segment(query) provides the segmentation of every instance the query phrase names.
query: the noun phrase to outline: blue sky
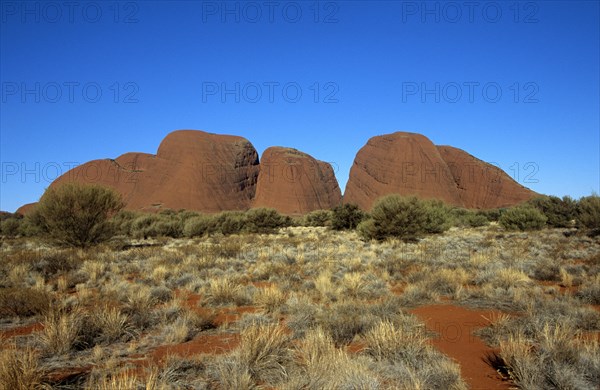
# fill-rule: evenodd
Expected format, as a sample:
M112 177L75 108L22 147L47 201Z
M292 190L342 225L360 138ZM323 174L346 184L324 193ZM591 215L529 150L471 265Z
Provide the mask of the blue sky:
M495 163L521 183L541 193L579 197L600 191L599 3L595 1L483 2L341 1L224 2L220 1L54 2L1 1L0 75L2 92L0 126L1 179L0 210L13 211L21 205L38 199L54 177L74 165L98 158L113 158L127 151L154 153L163 137L174 129L194 129L245 136L260 152L273 145L294 147L333 164L343 191L356 152L370 137L400 130L422 133L435 143L457 146L484 160Z

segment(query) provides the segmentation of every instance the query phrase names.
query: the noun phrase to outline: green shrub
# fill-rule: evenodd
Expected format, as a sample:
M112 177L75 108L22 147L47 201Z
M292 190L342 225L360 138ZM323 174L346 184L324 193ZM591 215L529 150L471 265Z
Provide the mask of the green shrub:
M70 183L47 189L36 207L34 214L35 221L48 236L57 243L71 246L84 247L106 241L114 235L115 229L109 218L123 208L124 204L119 194L109 188L96 185L88 185L73 183Z
M184 229L184 235L187 237L191 237L202 236L206 234L210 233L214 225L212 218L210 216L201 216L192 217L185 222Z
M312 227L321 226L323 227L327 226L331 226L333 214L332 210L315 210L305 215L301 224L305 226L314 226Z
M140 215L132 221L130 231L132 236L137 238L160 237L170 237L177 238L183 236L183 222L178 218L177 214L164 214L148 214Z
M140 213L128 210L122 210L112 218L112 222L116 230L116 234L128 235L132 235L132 227L134 220L140 216Z
M440 202L428 200L420 200L415 197L402 197L398 195L389 195L377 200L371 212L371 218L359 224L359 232L364 238L382 240L389 237L396 237L406 240L413 240L422 236L427 233L435 233L445 231L449 226L449 213L446 207Z
M527 203L541 211L547 218L547 225L553 227L568 227L572 225L571 222L576 218L577 208L577 203L571 198L567 196L561 198L554 196L542 196L530 199Z
M590 196L581 198L577 205L577 220L579 225L586 228L597 232L600 231L600 196L596 195L592 195Z
M45 227L39 211L36 206L34 209L29 212L23 219L20 225L19 230L19 234L26 237L31 237L42 236L48 232Z
M338 206L333 209L333 213L331 221L331 225L334 230L343 230L354 229L365 219L365 215L359 207L355 204L343 204Z
M504 210L500 209L489 209L485 210L480 210L476 213L486 217L488 221L492 222L490 221L498 222L501 215Z
M253 233L271 233L282 227L290 225L288 224L292 221L278 213L275 209L263 208L249 209L245 214L243 231Z
M455 208L450 211L450 213L453 226L470 227L476 227L485 226L489 224L491 220L488 219L486 210L481 210L477 211L460 208Z
M156 233L153 227L160 217L156 215L152 214L145 214L137 217L131 222L130 235L136 238L142 238L155 237Z
M14 217L3 219L0 223L0 235L8 237L15 237L19 234L22 221L22 218Z
M436 200L422 200L421 203L425 211L426 217L426 222L424 228L426 233L441 233L449 229L451 225L451 220L450 209L442 201Z
M465 218L465 222L466 226L473 227L479 227L489 225L490 221L488 219L485 214L478 213L474 212L470 212Z
M225 211L215 215L212 219L213 223L210 233L220 233L224 235L237 234L241 232L244 228L246 221L246 217L243 212L235 211Z
M536 208L527 204L523 204L509 209L503 212L498 222L507 230L519 230L523 231L530 230L539 230L545 226L547 218L543 213Z

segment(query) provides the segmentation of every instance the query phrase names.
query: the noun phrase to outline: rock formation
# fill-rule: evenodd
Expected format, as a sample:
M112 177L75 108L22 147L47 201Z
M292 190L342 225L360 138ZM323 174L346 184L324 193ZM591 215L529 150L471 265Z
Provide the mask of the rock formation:
M267 149L263 155L264 163L260 166L257 152L249 141L239 136L218 135L195 130L179 130L168 134L161 143L156 155L141 153L126 153L115 159L94 160L78 166L56 179L50 186L56 186L69 182L96 184L112 187L123 196L127 209L135 210L156 211L163 209L185 209L211 213L227 210L244 210L254 207L270 207L287 214L300 214L319 209L328 209L340 203L341 193L331 166L297 150L276 147ZM21 206L18 211L24 215L31 210L34 204Z
M241 137L225 135L219 135L193 130L180 130L168 134L161 143L156 155L141 153L126 153L114 160L95 160L79 166L66 173L53 182L52 186L72 181L105 185L115 188L123 196L128 209L155 210L168 208L196 210L210 213L225 210L240 210L249 208L254 195L259 169L257 152L249 141Z
M261 158L259 175L255 198L253 203L254 207L271 207L287 214L304 214L311 211L321 209L329 209L338 205L341 201L341 192L330 164L317 160L310 156L295 149L279 147L271 147L265 150Z
M367 211L371 208L376 199L387 194L414 195L424 198L435 198L452 205L469 208L480 208L484 209L508 206L527 200L536 194L517 183L500 169L475 158L460 149L444 146L437 147L427 138L419 134L403 132L398 132L371 138L364 147L360 149L354 161L344 195L344 203L355 203Z
M144 153L126 153L115 159L94 160L74 168L55 180L50 186L71 182L105 185L114 188L123 196L127 209L153 211L164 209L185 209L211 213L227 210L244 210L254 207L270 207L286 214L302 214L315 210L333 208L341 202L342 196L331 165L292 148L270 147L263 154L259 165L258 153L249 141L239 136L220 135L194 130L178 130L167 135L160 144L156 155ZM511 206L533 197L536 193L520 185L498 168L484 162L459 149L448 146L436 146L425 136L413 133L399 132L371 138L357 154L352 167L343 199L344 203L355 203L367 211L378 197L393 193L439 199L451 205L482 209ZM24 214L32 210L34 204L21 206L17 212Z
M34 202L32 203L28 203L21 206L15 211L15 214L25 215L32 211L37 203L38 202Z
M514 205L527 200L538 194L521 185L499 168L475 157L460 149L450 146L437 146L438 150L451 171L461 200L465 207L471 208L484 209L506 207Z

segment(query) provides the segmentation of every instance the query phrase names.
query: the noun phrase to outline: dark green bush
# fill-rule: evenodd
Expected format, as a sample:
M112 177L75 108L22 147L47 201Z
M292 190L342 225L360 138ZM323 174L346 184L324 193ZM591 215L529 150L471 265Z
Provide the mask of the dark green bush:
M331 226L333 214L332 210L315 210L305 215L301 224L304 226L320 226L324 227L327 226Z
M143 214L134 219L131 223L130 234L134 237L138 238L161 237L171 237L176 238L184 236L183 235L184 222L175 214L165 214Z
M441 232L449 227L448 218L449 214L445 206L435 201L424 201L414 197L402 197L398 195L389 195L377 200L371 212L371 218L362 222L359 226L359 232L364 238L382 240L389 237L396 237L406 240L413 240L429 233Z
M333 213L331 221L331 227L335 230L342 230L355 229L365 218L365 213L355 204L343 204L338 206L333 209Z
M18 217L13 217L4 219L0 223L0 235L8 237L16 237L20 232L21 223L23 222L23 219Z
M42 236L47 233L46 229L43 223L41 215L38 209L34 208L24 217L19 229L19 234L26 237L31 237Z
M115 227L109 220L111 216L115 214L123 208L124 204L119 194L107 187L74 183L70 183L47 189L37 205L34 213L35 221L48 236L57 243L70 246L84 247L106 241L114 235Z
M571 198L567 196L561 198L554 196L542 196L530 199L527 203L541 211L547 218L547 225L551 227L567 227L572 226L572 221L576 218L577 210L577 203Z
M451 225L451 216L449 207L439 200L421 200L420 202L425 210L426 216L426 223L424 227L426 233L441 233L449 229Z
M191 237L202 236L211 232L211 230L214 226L213 219L209 216L202 215L200 216L192 217L187 220L184 226L184 235L187 237Z
M115 227L117 234L126 235L132 235L132 227L134 220L140 216L140 213L128 210L122 210L112 217L112 222Z
M239 211L225 211L215 215L212 219L213 223L210 233L220 233L224 235L237 234L242 232L246 223L246 217L244 213Z
M282 227L289 226L292 220L280 214L275 209L265 208L255 208L247 211L244 216L244 223L243 231L251 233L272 233Z
M498 222L501 215L503 211L502 209L489 209L485 210L480 210L476 213L486 217L489 222L493 221Z
M483 214L475 212L470 212L465 218L465 222L466 226L473 227L479 227L489 225L490 221L488 219L485 214Z
M533 206L526 204L513 207L503 212L498 222L507 230L519 230L523 231L530 230L539 230L545 226L547 218L543 213Z
M577 204L577 221L579 226L598 232L600 231L600 196L596 195L592 195L590 196L581 198Z
M453 226L466 227L477 227L489 225L490 221L487 216L486 210L477 210L479 211L465 209L461 208L455 208L450 211L450 213Z

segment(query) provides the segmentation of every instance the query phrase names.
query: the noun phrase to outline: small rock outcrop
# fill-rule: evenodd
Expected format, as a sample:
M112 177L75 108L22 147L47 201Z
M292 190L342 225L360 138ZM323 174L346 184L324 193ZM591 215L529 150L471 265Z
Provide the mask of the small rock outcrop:
M271 147L265 150L261 158L256 195L253 203L254 207L272 207L285 214L304 214L314 210L323 209L329 209L338 205L341 201L341 192L331 165L325 162L317 160L309 155L292 148Z

